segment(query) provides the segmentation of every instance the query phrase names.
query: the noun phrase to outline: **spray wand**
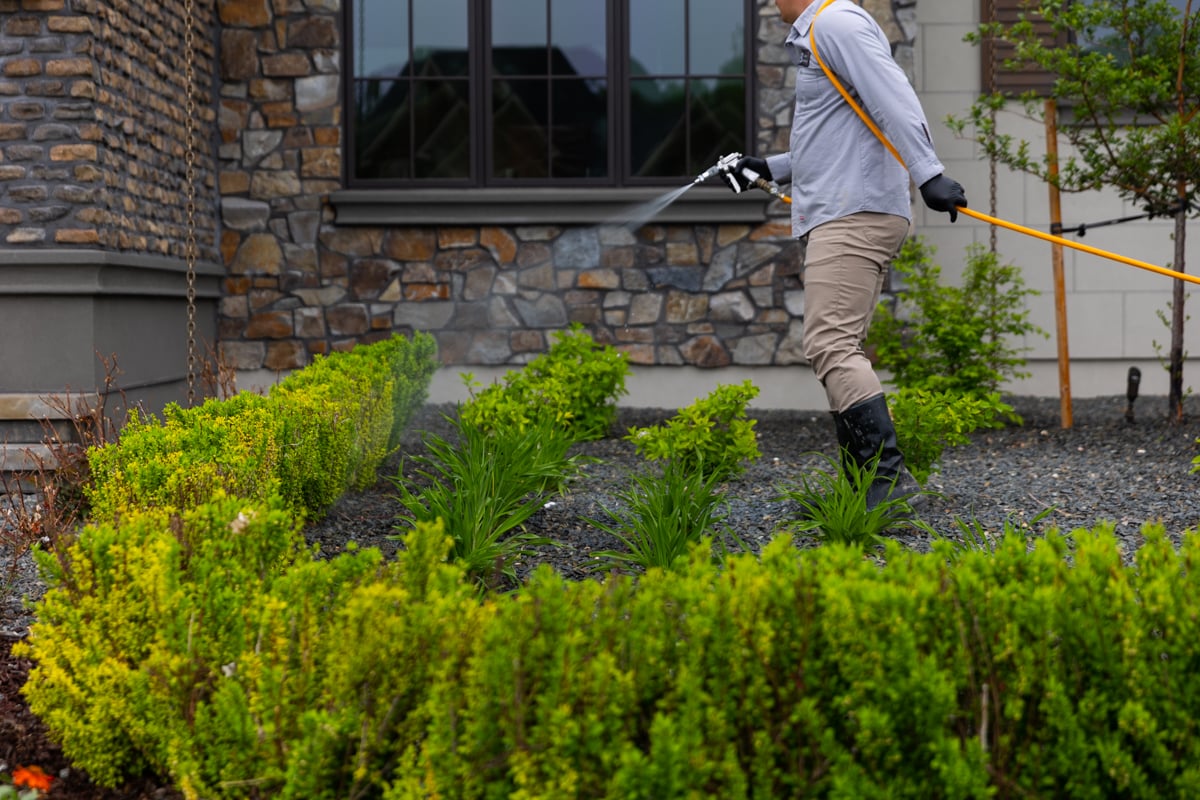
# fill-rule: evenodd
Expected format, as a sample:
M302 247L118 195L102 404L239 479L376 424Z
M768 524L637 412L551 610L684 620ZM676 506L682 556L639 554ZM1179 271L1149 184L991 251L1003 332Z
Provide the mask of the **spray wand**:
M776 184L768 180L752 169L744 168L738 171L737 164L744 156L738 152L733 152L721 157L713 166L703 172L694 180L692 185L697 185L719 174L727 180L737 193L746 188L734 173L740 172L740 177L745 180L746 185L755 187L767 192L783 202L790 203L792 199Z

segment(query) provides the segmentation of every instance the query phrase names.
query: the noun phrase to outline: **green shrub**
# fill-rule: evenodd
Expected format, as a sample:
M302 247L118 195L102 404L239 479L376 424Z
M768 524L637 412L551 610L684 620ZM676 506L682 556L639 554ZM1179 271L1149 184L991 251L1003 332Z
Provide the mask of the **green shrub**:
M555 335L552 346L520 370L507 372L502 381L476 392L471 374L463 375L473 398L460 409L461 418L468 424L487 430L496 430L507 427L525 429L537 418L544 417L569 430L578 441L605 437L616 414L616 400L626 393L625 380L630 371L627 357L610 346L597 345L579 324L573 324L569 330Z
M36 662L22 691L34 712L48 725L67 757L103 786L116 786L125 778L146 771L177 775L180 759L187 759L188 726L219 676L221 665L235 662L254 633L248 629L246 612L266 582L300 554L300 538L293 517L278 503L262 508L241 499L223 497L218 489L214 501L174 516L159 510L124 514L119 525L109 522L85 527L63 561L41 552L39 561L50 587L37 606L37 619L19 652Z
M918 236L907 240L891 267L904 283L893 308L885 301L878 306L867 340L874 347L876 364L890 373L892 382L901 388L980 395L997 391L1006 379L1026 377L1024 352L1030 349L1012 342L1027 335L1048 335L1030 321L1025 299L1038 293L1026 287L1019 268L1011 265L1000 266L997 256L975 243L968 248L966 267L961 287L941 284L941 268L931 261L935 249Z
M200 407L186 411L172 404L164 410L164 422L132 412L118 440L88 452L93 482L84 489L94 518L103 520L149 508L178 512L204 503L219 490L243 498L265 498L278 488L277 466L282 455L274 410L268 400L251 395L239 395L227 413L222 413L223 401L211 400Z
M478 656L479 632L489 626L495 610L490 604L480 603L475 588L458 568L444 564L450 542L438 524L410 531L396 565L380 579L345 585L349 591L322 609L307 605L305 628L313 630L315 673L311 703L270 678L280 656L289 653L289 630L295 623L281 616L274 625L281 646L262 659L263 690L249 692L258 707L296 709L296 737L287 739L286 772L279 798L339 800L349 797L380 797L384 786L417 763L422 741L430 734L429 725L435 695L447 695L444 708L462 701L453 694L468 661ZM297 602L305 596L303 585L294 586Z
M888 396L888 403L895 428L899 447L904 456L906 465L920 483L924 484L932 472L938 470L938 462L945 448L970 443L969 435L978 429L1001 428L1007 423L1020 424L1022 420L1009 405L1002 401L999 394L972 395L954 391L933 391L918 389L903 389Z
M396 780L385 797L895 797L1189 797L1200 787L1195 717L1200 691L1193 678L1199 622L1195 565L1200 549L1190 536L1177 557L1159 528L1148 528L1136 569L1124 568L1111 531L1100 528L1068 560L1062 539L1007 540L993 553L921 554L889 545L884 569L852 548L826 547L799 555L784 538L771 543L759 561L737 555L718 568L700 547L685 568L571 584L544 568L478 632L482 643L453 688L437 684L430 702L430 731L414 764Z
M238 499L222 498L176 517L155 513L129 515L121 524L85 528L65 563L41 556L52 586L38 605L38 620L17 652L36 661L23 693L74 763L104 787L148 771L169 777L190 797L246 797L343 798L379 782L425 732L422 709L433 677L452 664L449 653L473 647L471 634L486 612L459 570L442 565L449 542L440 526L421 526L405 540L409 550L392 569L384 569L378 550L351 551L326 562L313 560L281 502L263 509Z
M699 471L716 476L720 480L743 471L742 462L755 460L761 456L754 427L756 420L746 418L747 405L760 391L748 380L739 385L720 385L706 397L679 411L662 425L630 429L625 439L633 443L638 453L650 460L673 460L685 469Z
M782 538L765 550L762 560L735 556L718 569L704 547L697 547L685 569L649 571L635 582L627 577L570 583L544 568L512 602L498 604L495 620L481 631L478 656L468 663L453 703L431 702L431 731L412 775L402 775L385 797L595 797L599 798L768 797L965 797L986 795L984 755L974 738L960 739L953 722L961 706L956 686L964 664L954 660L958 638L941 635L946 620L928 612L943 587L942 566L928 558L893 579L850 549L825 548L804 559Z
M227 400L209 400L200 407L185 409L173 404L164 409L162 421L133 414L117 441L88 452L93 481L86 491L94 514L103 519L142 508L185 509L205 502L218 488L234 496L262 500L277 493L294 509L310 517L320 514L348 489L360 489L373 483L396 435L397 418L410 419L414 409L395 405L420 401L433 369L425 339L395 338L321 359L283 379L265 398L245 391ZM418 374L396 377L397 368L414 368ZM397 383L407 387L398 394Z
M398 491L397 498L410 516L401 527L442 521L453 542L451 557L476 579L487 584L499 574L515 580L514 561L533 546L547 541L523 532L523 523L544 505L546 494L560 491L567 480L578 472L578 459L567 455L573 441L568 431L546 417L536 417L523 427L501 427L488 431L460 418L450 420L457 434L455 441L429 434L425 442L430 454L413 457L418 480L409 481L402 473L391 479Z

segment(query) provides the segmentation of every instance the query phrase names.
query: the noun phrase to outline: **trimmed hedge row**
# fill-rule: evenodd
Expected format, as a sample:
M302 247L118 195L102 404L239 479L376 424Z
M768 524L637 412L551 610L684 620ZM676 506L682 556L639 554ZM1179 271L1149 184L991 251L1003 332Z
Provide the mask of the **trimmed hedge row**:
M266 398L247 395L135 424L113 449L95 453L94 520L61 558L38 553L49 586L28 639L15 650L36 662L23 692L73 762L105 786L146 771L169 776L188 798L761 798L1190 797L1200 795L1200 719L1198 540L1189 534L1177 552L1159 526L1148 526L1133 567L1126 567L1109 528L1037 542L1008 538L993 552L887 550L883 564L839 546L799 553L786 539L715 565L706 541L673 570L571 583L544 567L513 596L486 595L446 558L452 544L439 523L415 525L398 560L387 564L373 548L319 561L304 547L298 520L370 477L424 393L433 343L416 339L320 361L283 382Z
M89 452L92 481L86 490L93 518L106 519L138 509L182 510L198 506L220 489L231 496L264 500L278 493L294 511L310 517L317 515L348 490L373 484L377 468L394 448L413 413L423 403L436 365L436 342L420 332L410 339L399 336L318 359L274 386L267 396L244 392L224 401L213 399L189 410L173 404L164 409L162 420L132 415L116 442Z
M450 544L438 525L418 525L396 562L384 565L374 549L317 562L305 551L283 506L219 498L172 520L155 512L87 529L72 552L73 575L57 575L22 654L37 659L25 692L73 761L107 785L146 768L170 775L189 797L381 798L760 798L1193 797L1200 793L1200 682L1199 540L1189 535L1177 553L1159 526L1148 526L1134 567L1125 567L1111 530L1076 531L1074 551L1056 533L1033 545L1013 536L991 553L887 549L885 566L839 546L801 553L779 538L758 559L743 555L714 566L704 545L673 570L571 583L542 567L519 594L482 597L459 569L444 562Z

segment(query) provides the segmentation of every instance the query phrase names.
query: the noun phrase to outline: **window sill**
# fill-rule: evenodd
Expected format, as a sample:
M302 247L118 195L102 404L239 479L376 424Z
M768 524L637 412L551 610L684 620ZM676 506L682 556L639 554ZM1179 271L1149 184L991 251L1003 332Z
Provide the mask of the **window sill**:
M622 223L641 205L650 203L671 190L657 187L631 188L412 189L346 190L334 192L329 196L339 225L521 225ZM757 192L736 195L723 187L700 186L692 189L646 222L660 223L707 224L765 222L770 196Z

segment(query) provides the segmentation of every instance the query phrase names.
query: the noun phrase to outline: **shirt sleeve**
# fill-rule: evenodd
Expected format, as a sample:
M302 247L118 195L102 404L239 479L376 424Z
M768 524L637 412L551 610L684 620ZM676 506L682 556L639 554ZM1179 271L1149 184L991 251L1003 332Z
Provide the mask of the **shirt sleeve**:
M885 40L878 31L878 26L857 7L833 6L818 16L813 27L818 56L834 73L899 152L910 175L918 186L945 171L935 152L927 120L916 94L903 71L895 61Z
M785 152L765 158L769 169L771 179L776 182L781 184L790 182L792 179L792 174L789 153Z

